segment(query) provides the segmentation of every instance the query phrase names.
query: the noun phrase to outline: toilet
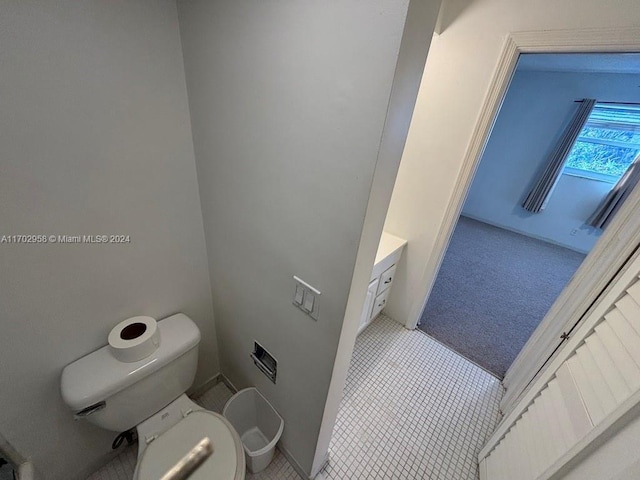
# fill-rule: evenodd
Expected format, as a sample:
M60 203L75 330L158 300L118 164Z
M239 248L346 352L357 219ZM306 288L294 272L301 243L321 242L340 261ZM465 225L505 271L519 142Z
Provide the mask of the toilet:
M183 314L177 314L158 322L161 343L155 352L141 360L129 363L116 360L108 345L64 367L61 380L61 391L64 401L73 410L75 418L85 420L107 430L120 433L136 427L139 445L134 480L158 480L204 437L208 437L213 445L214 453L191 475L190 480L243 480L245 476L245 456L240 437L233 427L223 416L205 409L190 400L185 393L193 383L196 371L200 333L194 322Z

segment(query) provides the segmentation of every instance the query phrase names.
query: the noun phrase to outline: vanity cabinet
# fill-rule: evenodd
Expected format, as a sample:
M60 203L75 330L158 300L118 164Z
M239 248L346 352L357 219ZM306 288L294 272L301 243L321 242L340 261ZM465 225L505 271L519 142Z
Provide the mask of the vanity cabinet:
M384 308L386 305L395 274L397 264L401 256L407 241L385 232L383 232L372 271L366 297L365 303L362 311L358 333L361 333Z

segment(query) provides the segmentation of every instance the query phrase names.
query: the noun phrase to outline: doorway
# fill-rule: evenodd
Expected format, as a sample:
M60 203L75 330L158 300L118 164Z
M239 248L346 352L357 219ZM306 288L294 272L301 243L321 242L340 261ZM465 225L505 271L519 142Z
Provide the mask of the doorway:
M437 277L420 318L418 327L502 379L509 367L601 235L603 229L588 225L589 218L616 185L640 152L640 95L636 82L640 57L636 54L522 54L490 135ZM523 200L544 171L573 116L582 98L595 98L596 105L580 126L578 137L564 158L562 169L542 211L532 213L522 207Z
M408 330L414 330L424 306L423 302L431 289L472 178L515 68L519 56L525 53L542 52L599 52L640 51L636 28L617 28L612 36L612 29L563 31L516 32L508 35L465 153L443 218L437 225L432 252L424 264L420 263L419 280L415 290L416 295L407 306L407 314L402 317ZM573 325L597 299L624 263L636 246L633 240L640 237L640 219L634 213L640 206L640 191L636 189L603 235L591 254L592 261L584 262L543 321L547 324L537 329L503 380L506 391L501 403L501 411L506 412L540 370L558 344L557 338L567 324ZM341 395L356 328L354 323L352 336L345 327L338 351L314 465L324 463L327 442L336 420L338 402ZM351 302L357 296L354 291L349 300L352 312L348 317L354 319L360 315L362 300ZM364 229L363 240L375 236L376 230ZM561 318L562 322L548 323Z

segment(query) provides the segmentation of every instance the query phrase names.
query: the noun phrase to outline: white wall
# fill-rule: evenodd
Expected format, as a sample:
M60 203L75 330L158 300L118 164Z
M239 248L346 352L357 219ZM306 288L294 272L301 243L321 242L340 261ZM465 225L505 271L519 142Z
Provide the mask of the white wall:
M626 26L640 25L640 11L635 0L620 0L614 8L597 0L567 0L561 3L551 0L532 2L521 0L506 2L499 0L452 0L443 7L459 13L448 25L441 35L434 36L409 134L385 226L389 232L408 239L408 246L397 270L393 288L386 311L403 324L408 318L412 309L417 310L424 300L421 287L426 264L430 257L468 145L507 35L514 31Z
M132 243L123 245L46 245L0 244L0 429L3 437L34 464L46 480L83 478L110 453L114 435L83 422L74 422L58 391L63 366L106 344L107 333L119 320L143 313L161 318L180 310L196 320L203 334L197 383L219 372L204 236L198 192L176 8L174 1L40 1L2 2L0 24L0 234L129 234Z
M310 471L327 396L389 99L407 9L408 1L276 2L179 1L178 5L194 139L223 371L239 387L255 384L286 419L282 445L306 472ZM319 321L314 321L292 305L294 273L322 291ZM278 378L276 386L258 371L249 356L256 339L278 359ZM364 300L366 280L361 285ZM375 253L372 247L370 269Z
M526 71L518 70L514 76L492 132L463 208L463 214L488 223L546 240L587 254L600 236L601 230L586 227L584 223L614 184L574 176L562 175L544 211L539 214L532 214L524 210L521 205L528 192L545 167L557 141L576 109L575 99L594 98L604 101L639 102L640 98L637 75L574 72L570 73ZM573 229L579 230L575 235L570 235Z
M440 9L440 0L411 0L407 15L388 108L365 217L337 352L313 463L312 475L316 474L324 465L343 394L348 371L352 356L373 263L379 246L380 238L399 165L406 140L429 47Z

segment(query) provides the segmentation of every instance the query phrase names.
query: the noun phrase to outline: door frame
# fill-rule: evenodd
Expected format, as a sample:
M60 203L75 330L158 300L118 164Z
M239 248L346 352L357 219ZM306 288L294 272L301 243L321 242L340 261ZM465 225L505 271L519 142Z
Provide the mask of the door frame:
M431 255L424 270L417 297L405 327L415 329L428 300L465 200L517 65L521 53L640 53L640 28L636 27L569 30L514 32L508 35L504 45L467 151ZM506 391L501 404L503 412L509 410L535 377L556 348L561 333L568 330L586 313L635 249L640 238L640 215L632 215L640 210L640 188L636 188L630 196L531 336L507 372L503 381Z

